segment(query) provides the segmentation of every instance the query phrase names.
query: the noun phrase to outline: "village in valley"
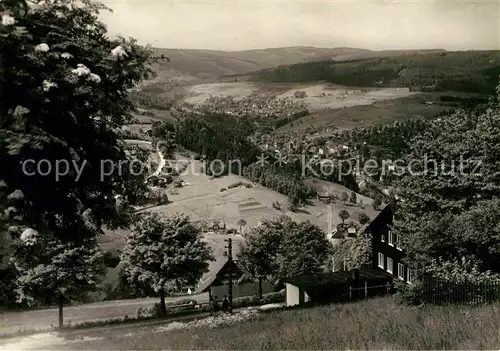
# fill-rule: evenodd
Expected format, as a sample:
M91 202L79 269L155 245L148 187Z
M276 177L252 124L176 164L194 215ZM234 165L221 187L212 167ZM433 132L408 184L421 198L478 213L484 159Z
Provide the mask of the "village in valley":
M342 47L322 48L303 46L240 50L164 49L131 39L110 36L106 26L124 13L100 17L103 8L91 2L76 4L69 0L53 0L37 3L26 1L0 3L2 60L0 119L0 338L1 350L126 349L493 349L499 347L500 297L500 168L498 135L500 131L500 51L439 49L371 50Z

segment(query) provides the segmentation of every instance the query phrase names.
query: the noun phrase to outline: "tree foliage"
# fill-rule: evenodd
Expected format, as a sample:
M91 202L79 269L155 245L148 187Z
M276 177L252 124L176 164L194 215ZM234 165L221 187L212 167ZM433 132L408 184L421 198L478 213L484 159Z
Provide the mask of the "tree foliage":
M333 250L333 259L334 257L335 270L344 270L344 264L346 270L358 269L364 266L370 265L372 261L372 238L370 234L364 231L354 238L350 238L342 239L340 242L336 244Z
M292 276L318 273L324 270L330 256L332 247L323 231L309 222L295 223L289 217L283 216L277 219L266 220L260 225L249 230L246 243L242 247L238 259L249 276L256 279L268 279L277 284Z
M457 264L462 261L462 257L477 265L478 269L483 272L489 270L500 272L499 257L500 238L498 234L500 206L497 200L500 194L500 107L493 99L488 110L480 114L468 113L461 110L449 116L432 121L424 133L416 137L407 161L414 160L412 172L406 172L399 183L399 195L402 199L396 212L395 231L407 253L408 261L418 273L423 273L433 260L439 259Z
M16 271L16 285L17 301L21 303L26 302L30 306L40 302L45 305L62 301L81 300L89 292L96 289L100 278L105 270L103 257L95 239L89 239L80 244L66 243L54 236L42 235L30 228L23 231L15 246L15 253L12 261Z
M122 261L126 278L132 285L140 287L152 294L160 295L162 307L165 311L165 295L180 291L183 287L196 285L200 278L208 269L208 263L213 257L207 243L203 241L199 227L190 222L189 217L178 214L173 215L164 220L157 213L149 213L141 216L134 225L132 233L127 237L126 245L122 254Z
M24 218L43 235L48 231L68 242L80 240L73 229L84 223L82 215L85 210L97 227L102 224L115 225L121 214L115 202L115 195L120 194L126 199L132 196L130 182L139 183L126 166L120 172L116 169L103 179L102 160L117 167L120 161L130 159L126 147L116 132L129 119L134 108L127 91L149 74L148 64L152 62L152 51L137 45L135 41L108 37L106 27L98 19L98 13L105 7L88 1L53 0L31 5L24 11L23 2L1 2L2 15L10 18L0 28L1 83L0 112L0 177L11 191L18 189L23 192L31 214ZM33 165L42 160L52 167L52 172L43 177ZM64 162L69 165L57 178L54 169ZM20 164L27 160L34 160L25 170Z
M342 221L342 223L344 223L346 219L347 220L350 216L350 214L345 210L340 210L338 216L339 214L339 216Z
M369 86L406 87L410 86L425 87L432 91L456 91L479 92L489 94L494 91L500 71L498 64L498 51L482 51L476 52L461 51L457 52L413 54L391 57L381 57L342 61L323 61L302 63L263 70L253 74L254 79L269 82L303 82L324 81L345 86Z
M362 212L360 214L359 212L358 219L359 223L362 225L369 223L371 220L371 219L366 213Z

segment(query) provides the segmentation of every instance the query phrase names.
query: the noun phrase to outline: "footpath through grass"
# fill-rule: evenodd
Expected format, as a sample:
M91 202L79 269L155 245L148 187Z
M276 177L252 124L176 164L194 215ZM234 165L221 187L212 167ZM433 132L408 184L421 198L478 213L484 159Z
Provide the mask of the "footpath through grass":
M72 349L147 349L151 350L222 349L275 349L386 349L500 349L500 304L477 307L461 306L436 306L410 307L398 305L392 297L384 297L356 303L295 310L279 311L227 317L224 323L218 323L214 320L192 326L180 323L174 323L158 328L144 328L110 331L94 331L90 334L80 334L84 339L70 341Z

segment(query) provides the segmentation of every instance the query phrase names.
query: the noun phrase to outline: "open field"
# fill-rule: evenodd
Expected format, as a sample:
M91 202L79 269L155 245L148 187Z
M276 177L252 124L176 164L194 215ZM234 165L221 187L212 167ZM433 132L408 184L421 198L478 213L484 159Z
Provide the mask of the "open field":
M295 213L286 210L278 211L271 206L276 200L286 207L288 197L254 183L250 189L243 186L225 190L221 192L220 190L232 184L240 182L252 183L246 179L235 174L213 179L201 172L202 162L194 160L188 161L189 165L181 178L187 186L176 189L176 194L169 194L170 204L149 209L148 211L161 213L166 215L177 212L189 215L193 221L205 220L209 222L216 220L226 223L227 227L238 229L237 221L241 218L245 219L248 227L256 226L261 219L279 216L283 214L290 216L293 220L301 222L308 220L326 231L328 227L326 216L327 206L322 202L315 200L300 209ZM334 217L334 226L342 222L336 214L342 209L346 209L350 213L353 220L357 221L357 213L365 211L372 219L379 213L371 208L371 200L358 194L358 199L362 199L366 209L355 206L346 205L339 202L333 205ZM330 191L339 195L343 192L351 193L351 191L340 185L329 182ZM236 164L233 171L237 173Z
M279 350L300 349L304 350L359 349L401 350L408 349L461 349L465 350L496 349L500 346L500 305L491 305L479 307L455 306L439 307L435 306L407 307L399 305L390 296L349 304L340 304L314 308L272 312L263 314L242 313L226 318L227 322L224 326L217 326L213 318L199 327L180 322L174 322L160 327L132 326L128 328L83 330L77 334L45 334L31 337L32 349L71 349L75 350L106 349L120 350L124 349L173 350L202 349L221 350L266 349ZM15 349L28 344L29 340L4 345L9 349Z
M305 130L308 127L318 128L345 129L351 129L357 127L368 126L374 124L382 124L416 117L431 118L436 116L445 111L449 111L453 107L436 104L429 105L424 102L429 98L428 94L417 94L406 97L387 100L380 100L368 105L363 105L353 106L337 109L328 109L314 112L309 115L287 124L277 129L275 133Z
M326 84L318 84L299 89L292 89L277 97L293 97L294 93L298 91L304 91L307 96L301 100L306 102L310 109L313 111L328 109L338 109L348 107L364 105L370 105L378 101L391 100L414 95L417 93L409 92L409 88L385 88L381 89L373 88L361 88L357 89L338 87L332 87Z
M341 86L328 84L267 84L247 82L234 82L230 83L211 83L195 85L185 88L187 91L187 97L183 101L193 104L202 104L211 96L231 96L236 100L244 98L253 94L266 95L270 97L285 98L293 98L295 91L305 91L306 97L302 99L297 99L305 102L308 106L310 110L315 111L327 109L339 109L345 107L364 105L370 105L375 102L396 99L418 94L410 92L408 88L346 88Z

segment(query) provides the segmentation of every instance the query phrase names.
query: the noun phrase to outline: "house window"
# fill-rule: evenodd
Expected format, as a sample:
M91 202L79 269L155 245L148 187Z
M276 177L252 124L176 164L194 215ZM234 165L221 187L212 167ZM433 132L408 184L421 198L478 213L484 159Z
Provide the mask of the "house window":
M398 278L402 280L404 280L404 265L402 263L398 263Z
M408 267L407 272L407 281L410 285L412 282L412 278L411 271Z
M395 239L396 243L396 248L401 251L402 251L402 247L401 249L400 244L399 236L397 234Z
M388 243L389 245L394 246L393 233L390 231L389 230L388 237Z
M388 256L387 261L387 272L392 273L393 273L393 262L392 258L389 258Z
M382 234L381 237L381 242L385 242L385 234Z
M385 268L384 265L384 255L382 253L378 253L378 267L379 267L383 269Z

